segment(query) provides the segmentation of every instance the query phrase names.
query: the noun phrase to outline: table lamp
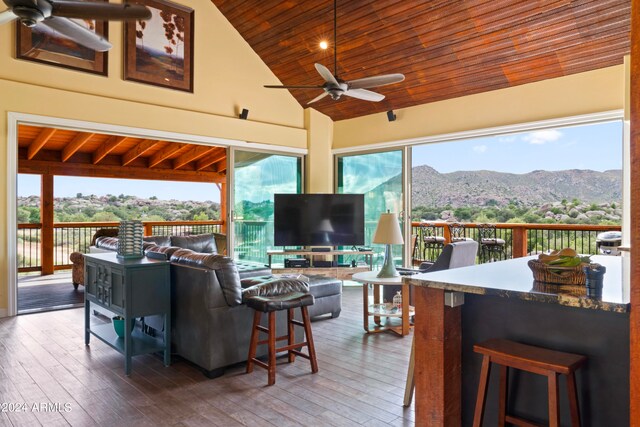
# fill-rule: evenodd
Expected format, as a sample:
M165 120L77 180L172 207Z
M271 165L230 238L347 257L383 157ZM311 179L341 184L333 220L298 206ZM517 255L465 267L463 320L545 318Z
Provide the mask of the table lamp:
M377 276L379 278L390 278L399 276L394 264L391 248L391 245L396 244L404 244L402 234L398 220L397 214L388 212L386 213L382 213L376 228L373 239L373 243L382 244L386 245L383 265Z

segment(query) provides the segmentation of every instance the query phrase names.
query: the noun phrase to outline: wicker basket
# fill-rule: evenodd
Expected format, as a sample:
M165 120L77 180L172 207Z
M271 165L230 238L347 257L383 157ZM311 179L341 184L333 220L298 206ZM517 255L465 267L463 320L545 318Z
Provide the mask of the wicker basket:
M562 285L585 286L586 282L586 276L583 270L582 264L575 267L566 267L550 266L540 261L534 259L527 262L533 273L534 279L539 282Z

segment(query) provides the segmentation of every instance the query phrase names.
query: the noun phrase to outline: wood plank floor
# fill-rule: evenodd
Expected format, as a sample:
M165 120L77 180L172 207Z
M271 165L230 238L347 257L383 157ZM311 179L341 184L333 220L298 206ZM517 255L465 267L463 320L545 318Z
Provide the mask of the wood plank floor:
M313 321L312 328L318 356L319 373L311 375L308 360L300 358L290 365L279 359L275 386L266 387L266 370L256 368L252 374L244 374L244 365L233 367L222 377L209 380L196 368L179 358L166 369L158 355L134 356L132 376L126 377L123 372L123 357L96 339L86 348L83 341L83 309L73 309L0 319L0 406L0 426L93 426L161 426L345 426L414 425L414 407L403 408L402 402L412 336L402 338L390 333L365 335L362 324L362 292L360 287L345 287L342 313L339 319Z

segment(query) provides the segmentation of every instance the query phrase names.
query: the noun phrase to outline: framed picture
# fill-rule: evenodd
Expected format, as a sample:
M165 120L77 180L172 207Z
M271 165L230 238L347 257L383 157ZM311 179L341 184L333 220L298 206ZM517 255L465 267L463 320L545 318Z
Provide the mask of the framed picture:
M139 3L148 7L152 13L151 19L144 21L132 21L125 23L125 44L124 79L185 91L193 92L193 50L194 28L194 13L193 9L163 0L140 0Z
M79 44L44 25L38 25L33 28L29 28L16 21L17 35L16 57L20 59L38 62L46 64L103 75L107 76L108 64L108 53L95 51ZM90 29L103 37L108 39L108 21L73 19L73 21Z

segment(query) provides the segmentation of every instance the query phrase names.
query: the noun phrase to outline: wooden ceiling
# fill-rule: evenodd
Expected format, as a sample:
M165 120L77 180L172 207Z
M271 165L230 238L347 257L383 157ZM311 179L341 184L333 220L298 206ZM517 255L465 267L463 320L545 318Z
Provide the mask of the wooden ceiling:
M18 173L26 173L115 178L164 180L169 181L213 182L220 183L225 182L226 168L226 148L129 137L24 125L20 125L18 132Z
M620 64L630 49L630 0L486 0L464 1L440 0L338 0L338 75L346 80L390 73L404 73L405 82L376 89L387 98L378 103L342 97L338 102L326 97L312 106L335 120L340 120L553 78ZM333 44L333 0L211 0L219 9L284 85L312 85L324 83L313 66L316 61L333 70L333 54L331 47L323 52L317 45L323 37ZM303 107L322 91L297 89L290 91Z

